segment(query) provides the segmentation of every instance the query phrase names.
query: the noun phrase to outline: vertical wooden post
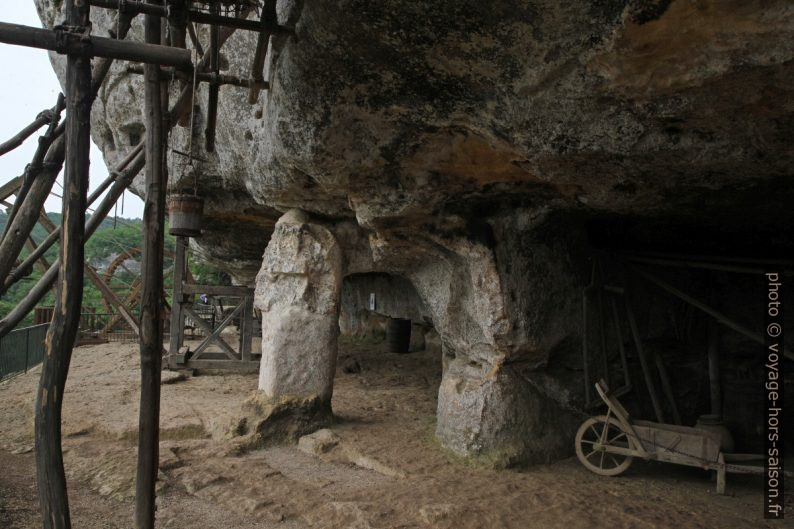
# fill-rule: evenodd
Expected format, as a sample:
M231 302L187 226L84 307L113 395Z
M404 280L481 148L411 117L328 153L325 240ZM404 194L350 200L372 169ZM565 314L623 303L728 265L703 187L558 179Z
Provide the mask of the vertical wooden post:
M182 290L182 285L185 277L186 265L186 251L188 242L187 237L176 237L176 248L174 264L173 287L173 295L170 328L169 353L171 358L178 353L184 342L184 314L182 306L184 301L184 296ZM176 367L173 362L169 360L169 367Z
M144 69L144 91L146 139L145 185L146 190L143 223L142 279L140 341L141 373L141 384L136 494L135 525L137 529L153 529L155 520L155 485L158 473L159 451L159 418L163 328L161 295L163 282L163 257L165 196L166 186L164 167L165 163L163 115L160 69L157 65L145 64ZM159 44L161 40L161 19L157 16L146 15L144 24L145 42Z
M254 294L253 289L249 289L245 295L243 311L241 318L242 323L241 334L241 342L240 346L241 358L242 362L247 362L251 360L252 341L254 321L254 309L253 305L254 299Z
M710 387L711 413L718 416L722 416L722 409L721 402L722 402L719 371L719 328L716 321L712 318L708 318L707 325L707 344L708 368Z
M207 152L214 152L218 103L220 85L216 82L211 82L208 86L208 98L207 113L205 133L205 148ZM215 74L219 73L220 28L216 25L210 26L210 70ZM220 6L219 2L213 2L210 7L211 13L215 15L219 14L220 10Z
M37 396L35 426L35 441L38 490L44 529L71 528L61 442L61 414L63 395L73 346L78 326L82 299L85 214L89 173L91 86L91 57L87 54L68 54L66 78L67 114L66 127L66 168L64 183L60 259L54 316L46 337L46 351ZM83 0L66 0L66 21L69 26L87 27L89 23L89 4Z

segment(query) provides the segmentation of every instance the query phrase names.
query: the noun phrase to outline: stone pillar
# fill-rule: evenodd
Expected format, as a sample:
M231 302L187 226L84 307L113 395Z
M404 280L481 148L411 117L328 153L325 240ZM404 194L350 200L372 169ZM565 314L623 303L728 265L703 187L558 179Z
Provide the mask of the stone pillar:
M259 381L259 388L271 402L293 399L311 401L330 412L337 348L339 307L342 281L342 254L336 239L329 229L300 210L291 210L280 218L265 252L262 267L257 277L255 303L262 312L262 357Z

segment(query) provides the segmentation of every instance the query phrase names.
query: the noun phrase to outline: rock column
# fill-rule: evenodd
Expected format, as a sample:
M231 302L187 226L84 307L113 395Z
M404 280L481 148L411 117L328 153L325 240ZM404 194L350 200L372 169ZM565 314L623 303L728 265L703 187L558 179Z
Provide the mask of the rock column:
M262 267L257 277L255 304L262 312L262 360L260 369L259 388L270 401L303 400L330 411L339 330L338 319L342 278L342 254L336 239L330 230L301 211L292 209L280 218L265 252Z

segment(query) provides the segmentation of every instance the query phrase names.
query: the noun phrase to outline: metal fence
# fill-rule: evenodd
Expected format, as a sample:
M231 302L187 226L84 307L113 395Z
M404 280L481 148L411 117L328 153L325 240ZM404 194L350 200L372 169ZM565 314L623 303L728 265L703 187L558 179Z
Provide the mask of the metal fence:
M49 324L46 323L13 330L0 339L0 381L16 374L22 373L42 362L45 352L44 342Z

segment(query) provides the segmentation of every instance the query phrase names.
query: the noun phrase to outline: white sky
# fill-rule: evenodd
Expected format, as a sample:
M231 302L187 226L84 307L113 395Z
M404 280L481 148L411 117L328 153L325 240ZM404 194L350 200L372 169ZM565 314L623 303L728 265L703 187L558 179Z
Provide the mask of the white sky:
M61 89L50 63L47 52L43 50L0 44L0 70L14 77L0 82L0 142L6 141L35 119L38 113L53 106ZM32 136L20 147L0 157L0 185L23 173L25 167L33 157L39 137L46 129L46 125ZM0 12L0 21L42 27L32 0L5 2ZM92 145L91 155L90 186L92 190L107 177L108 171L98 147ZM127 218L143 217L143 202L131 192L125 192L123 216ZM45 205L46 211L61 211L61 199L51 195ZM52 191L61 196L62 174ZM121 217L121 199L118 210Z

